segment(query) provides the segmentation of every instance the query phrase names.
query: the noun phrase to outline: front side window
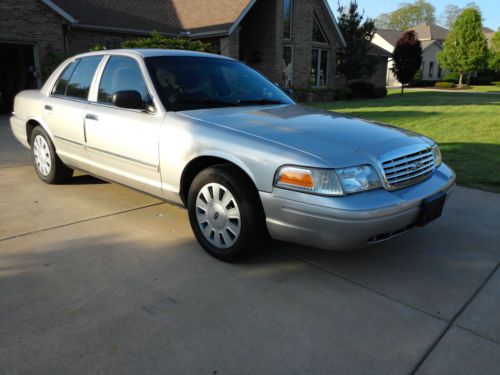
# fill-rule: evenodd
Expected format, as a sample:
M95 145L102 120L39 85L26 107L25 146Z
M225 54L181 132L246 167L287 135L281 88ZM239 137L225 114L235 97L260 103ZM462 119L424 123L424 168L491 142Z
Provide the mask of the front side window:
M284 0L284 35L283 35L285 39L291 39L291 33L292 13L292 0Z
M205 108L242 106L250 105L287 104L294 103L279 88L261 75L241 62L219 58L203 57L167 56L158 56L145 59L150 76L155 86L157 93L166 109L172 111L190 110Z
M142 74L138 65L134 59L122 56L111 56L108 61L105 68L99 85L98 96L98 102L105 103L112 103L113 95L120 91L127 91L131 90L136 91L141 95L143 102L147 103L151 101Z
M73 72L67 87L65 95L71 97L82 99L87 99L92 81L96 70L103 56L91 56L89 57L85 57L80 59L76 67Z
M283 49L283 71L282 82L285 87L291 87L292 83L293 65L293 47L291 46L284 46Z
M312 86L321 87L325 87L327 84L328 60L328 50L315 48L312 49L311 66L311 75L310 82Z
M433 77L434 69L434 62L429 62L429 77Z

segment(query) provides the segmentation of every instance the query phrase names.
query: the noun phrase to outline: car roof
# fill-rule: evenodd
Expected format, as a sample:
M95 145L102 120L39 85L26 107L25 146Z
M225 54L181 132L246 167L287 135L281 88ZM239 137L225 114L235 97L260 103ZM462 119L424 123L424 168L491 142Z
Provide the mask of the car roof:
M160 49L112 49L108 50L103 50L99 51L80 54L74 57L82 57L98 55L133 55L138 56L145 58L149 57L166 56L198 57L207 57L231 60L233 60L229 57L210 53L186 50Z

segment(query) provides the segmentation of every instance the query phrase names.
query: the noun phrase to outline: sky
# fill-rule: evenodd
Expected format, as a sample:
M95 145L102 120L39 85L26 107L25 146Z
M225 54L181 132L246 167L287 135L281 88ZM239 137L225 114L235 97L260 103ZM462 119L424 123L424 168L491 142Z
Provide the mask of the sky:
M373 19L381 13L387 13L397 9L400 3L411 3L415 0L358 0L358 4L360 8L365 10L365 14ZM476 5L478 5L481 10L483 18L483 25L496 31L500 26L500 0L475 0ZM463 7L472 1L470 0L427 0L435 6L436 10L436 16L438 21L446 5L451 4ZM338 0L328 0L335 13L338 6ZM348 4L350 0L340 0L342 4Z

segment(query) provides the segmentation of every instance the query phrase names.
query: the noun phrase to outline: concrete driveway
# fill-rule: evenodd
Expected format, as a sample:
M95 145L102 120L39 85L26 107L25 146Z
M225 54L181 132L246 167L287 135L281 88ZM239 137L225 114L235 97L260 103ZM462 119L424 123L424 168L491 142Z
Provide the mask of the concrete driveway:
M39 181L30 164L29 152L14 142L5 117L0 117L0 374L437 374L496 374L500 366L500 195L457 187L441 219L436 223L370 249L345 253L329 252L276 242L244 264L225 264L211 258L199 248L189 229L186 211L125 188L82 175L65 185L49 186Z

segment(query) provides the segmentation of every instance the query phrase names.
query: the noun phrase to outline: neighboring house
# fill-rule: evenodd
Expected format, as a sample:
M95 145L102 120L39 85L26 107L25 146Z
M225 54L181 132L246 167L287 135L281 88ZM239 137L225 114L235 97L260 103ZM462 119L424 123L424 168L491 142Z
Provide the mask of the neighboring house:
M422 65L421 69L422 75L422 80L437 81L442 79L446 73L439 65L437 58L437 54L442 50L444 41L449 32L448 30L436 24L424 22L410 29L415 31L419 40L421 41L422 49ZM402 35L401 31L379 29L375 34L372 43L391 53L393 53L395 47L398 40ZM392 74L393 61L389 60L386 76L387 85L392 86L401 85Z
M488 45L488 47L491 47L491 41L495 32L495 31L490 28L486 27L483 27L483 32L486 38Z
M343 50L345 43L327 0L83 0L2 0L0 4L0 54L10 58L0 60L0 82L4 82L0 90L11 96L22 89L41 86L43 80L41 72L50 59L58 55L70 55L87 51L98 43L109 48L118 48L123 40L149 35L153 30L170 37L186 37L210 42L216 52L247 62L278 84L299 87L341 87L342 82L335 74L337 52ZM374 54L380 54L382 65L372 80L383 83L387 55L377 49Z

